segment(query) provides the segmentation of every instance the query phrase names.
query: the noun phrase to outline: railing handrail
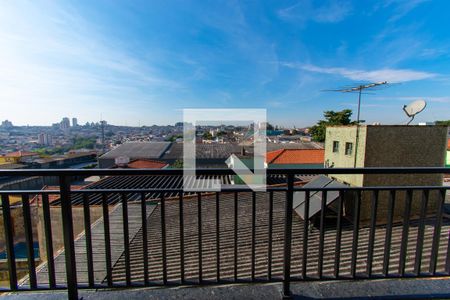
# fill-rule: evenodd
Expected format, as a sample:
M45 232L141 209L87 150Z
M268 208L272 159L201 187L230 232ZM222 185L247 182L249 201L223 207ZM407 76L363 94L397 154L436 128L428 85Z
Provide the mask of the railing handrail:
M304 175L333 174L450 174L450 168L446 167L366 167L364 168L312 168L266 169L268 175L292 175L300 174ZM108 175L183 175L184 169L22 169L18 170L0 169L0 176L57 176ZM209 169L195 169L196 175L232 175L236 174L234 170L225 168L222 169L213 168Z
M447 187L438 185L432 186L404 186L395 185L391 186L371 186L359 187L355 186L335 187L294 187L293 192L315 191L367 191L398 190L438 190ZM218 191L211 191L206 188L193 191L186 191L182 188L148 188L126 189L103 188L101 189L85 189L71 190L70 194L93 194L116 193L143 193L141 192L150 193L181 193L179 192L187 193L210 192L214 193ZM18 195L27 194L60 194L60 190L0 190L0 194ZM234 187L224 187L219 191L225 193L230 192L253 192L255 191L246 186L238 186ZM268 186L265 191L260 192L281 191L287 191L287 186L278 186L274 187Z
M181 284L185 284L184 277L184 197L197 195L197 211L199 239L199 283L202 284L202 208L201 199L205 192L215 193L215 247L217 283L222 283L220 270L221 266L220 216L223 212L220 208L219 193L234 192L234 282L244 282L237 278L238 260L238 218L243 214L238 212L238 192L253 192L251 196L251 212L246 212L251 219L251 282L259 282L255 270L257 258L256 251L257 236L256 223L259 219L256 208L256 198L258 193L249 188L225 184L220 191L208 191L207 187L199 188L190 195L180 194L185 191L181 188L128 188L71 189L70 176L128 176L157 175L180 176L184 175L184 169L36 169L4 170L0 169L0 176L22 177L41 176L53 176L59 178L59 190L0 190L1 206L8 259L9 291L21 290L18 285L10 200L9 195L21 194L25 233L27 241L29 284L31 290L39 289L32 246L33 238L30 206L32 193L41 195L45 237L52 237L52 229L49 195L60 194L60 203L66 282L69 299L78 299L78 288L97 287L94 279L93 266L91 225L89 195L100 194L102 198L94 204L101 206L103 219L103 235L104 241L107 288L119 287L114 281L112 276L111 235L108 197L112 194L118 194L122 208L123 251L125 262L126 287L131 287L134 283L131 277L130 247L128 217L130 194L140 193L140 198L133 197L134 202L140 201L141 209L142 228L147 225L146 203L157 199L146 198L146 193L153 192L159 194L161 226L162 285L170 285L167 278L166 237L166 200L177 198L179 202L178 207L180 246L180 264ZM438 190L437 209L432 240L429 267L429 276L439 275L436 271L446 193L450 187L437 185L433 186L369 186L305 187L296 184L295 175L374 174L450 174L450 168L440 167L372 167L370 168L317 168L267 169L267 175L284 175L286 179L285 185L267 186L269 197L268 255L272 258L272 235L274 212L274 192L282 191L285 196L283 221L284 225L283 256L283 296L290 297L290 282L295 279L291 276L291 262L293 234L294 196L294 192L304 192L302 250L302 280L311 280L307 273L308 259L308 251L309 217L318 212L310 212L310 204L317 206L318 199L310 192L321 191L320 209L319 258L318 265L319 279L327 279L323 274L323 256L325 244L325 222L328 191L338 191L340 195L336 199L338 206L336 236L335 279L344 279L339 273L339 266L342 232L343 207L354 207L351 259L351 278L356 279L362 278L357 274L359 228L362 191L372 191L372 199L366 197L365 201L371 201L370 231L367 272L369 278L377 278L371 274L378 201L378 191L388 190L388 213L384 251L383 272L384 279L389 277L390 252L396 191L405 190L404 221L402 226L399 269L399 277L406 277L405 270L409 233L411 207L413 200L413 190L422 190L418 236L416 251L419 255L415 259L415 277L426 276L420 269L423 249L425 226L430 190ZM78 283L72 211L74 193L81 196L86 232L86 250L89 278L89 286ZM211 175L220 176L237 174L235 169L196 169L196 175ZM48 259L49 290L59 288L55 276L54 260ZM143 260L148 261L148 242L146 229L142 229ZM47 257L54 257L52 238L45 238L45 246ZM446 240L448 245L444 276L450 275L450 243ZM348 204L345 197L348 191L356 192L356 200ZM271 260L268 261L268 281L280 281L280 278L272 278ZM148 280L148 262L144 267L144 286L152 285ZM180 183L180 178L170 178L169 182ZM165 193L181 193L169 197ZM166 178L158 177L156 183Z

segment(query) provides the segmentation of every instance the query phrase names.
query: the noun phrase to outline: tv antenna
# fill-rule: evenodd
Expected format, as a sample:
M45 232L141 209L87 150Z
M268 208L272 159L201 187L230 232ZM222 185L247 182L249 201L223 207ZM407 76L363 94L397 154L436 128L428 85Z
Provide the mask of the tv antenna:
M386 81L381 81L383 82L378 82L353 86L341 88L341 89L330 90L326 90L324 91L329 91L345 93L358 93L358 103L357 116L357 120L356 122L358 126L360 122L360 113L361 99L362 91L368 89L374 90L379 87L388 84L388 82Z
M420 99L403 106L403 110L407 116L411 118L407 123L406 125L409 125L414 119L417 114L421 112L425 109L427 104L425 100Z
M357 157L359 137L359 126L361 121L360 118L361 97L363 90L369 89L374 90L389 83L386 81L382 81L382 82L378 82L366 84L362 84L354 86L346 87L340 89L332 90L327 90L329 91L345 93L358 93L358 104L357 113L356 130L354 159L354 167L356 167L357 163Z

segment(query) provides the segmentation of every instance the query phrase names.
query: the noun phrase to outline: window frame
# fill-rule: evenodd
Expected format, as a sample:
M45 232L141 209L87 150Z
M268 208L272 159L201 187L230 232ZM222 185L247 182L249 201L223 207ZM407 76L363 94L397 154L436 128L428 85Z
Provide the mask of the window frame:
M345 155L347 155L351 156L353 153L353 143L351 142L346 142L345 145ZM349 146L351 147L348 147Z
M332 152L335 153L339 153L339 143L340 145L339 141L333 141L332 148Z

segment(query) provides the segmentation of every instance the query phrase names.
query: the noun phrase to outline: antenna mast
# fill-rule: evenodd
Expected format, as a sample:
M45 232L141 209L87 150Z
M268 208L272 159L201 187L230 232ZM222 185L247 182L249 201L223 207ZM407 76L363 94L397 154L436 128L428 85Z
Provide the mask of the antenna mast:
M345 93L353 93L357 92L358 94L358 105L357 112L356 129L355 148L354 146L355 151L354 160L354 167L356 167L359 137L360 115L361 103L361 99L362 91L368 89L372 89L388 84L387 80L386 81L378 82L366 84L364 84L356 86L333 90L326 90L329 91Z
M357 119L357 124L361 123L360 122L360 115L361 99L362 91L367 89L371 89L384 85L388 84L387 80L382 82L379 82L356 86L333 90L328 90L326 91L331 91L345 93L353 93L357 92L358 94L358 100Z

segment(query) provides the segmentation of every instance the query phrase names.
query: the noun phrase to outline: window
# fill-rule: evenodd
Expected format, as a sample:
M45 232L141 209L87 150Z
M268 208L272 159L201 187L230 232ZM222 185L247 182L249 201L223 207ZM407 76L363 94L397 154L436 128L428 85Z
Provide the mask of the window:
M333 152L335 153L339 152L339 142L337 141L333 141Z
M351 143L347 142L345 145L345 154L348 155L352 155L353 145L353 143Z

